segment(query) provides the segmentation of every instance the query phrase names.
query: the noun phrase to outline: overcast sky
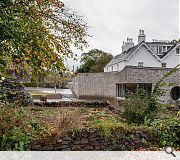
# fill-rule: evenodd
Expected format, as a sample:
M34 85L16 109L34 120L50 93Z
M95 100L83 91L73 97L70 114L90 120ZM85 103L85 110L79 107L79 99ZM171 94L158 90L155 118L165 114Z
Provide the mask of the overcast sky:
M171 40L179 38L179 0L62 0L68 7L76 10L78 14L83 15L84 19L88 24L89 28L88 33L93 36L88 39L90 47L84 50L84 53L91 49L96 48L113 54L113 56L121 53L122 41L126 41L127 37L132 38L135 44L137 43L137 37L139 33L139 29L144 29L148 41L152 41L152 39L165 40ZM72 68L72 64L78 65L78 63L71 60L68 62L68 66ZM73 50L80 55L82 51Z

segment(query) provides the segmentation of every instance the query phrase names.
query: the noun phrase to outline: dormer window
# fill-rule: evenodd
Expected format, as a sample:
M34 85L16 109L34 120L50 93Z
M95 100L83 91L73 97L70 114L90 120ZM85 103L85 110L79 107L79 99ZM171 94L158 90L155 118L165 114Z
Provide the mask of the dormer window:
M143 62L138 62L138 66L141 67L143 67Z
M180 54L180 48L176 48L176 54Z
M158 54L162 54L162 46L159 46L159 50Z
M166 52L167 51L167 47L165 46L163 46L163 52Z

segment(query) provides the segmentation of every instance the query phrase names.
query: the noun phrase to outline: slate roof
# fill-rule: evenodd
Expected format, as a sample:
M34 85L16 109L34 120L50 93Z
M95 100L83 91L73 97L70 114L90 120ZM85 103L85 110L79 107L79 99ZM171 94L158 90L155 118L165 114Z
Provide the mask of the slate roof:
M126 51L125 51L122 53L115 56L114 57L105 67L109 67L110 66L126 60L132 53L133 55L133 53L141 44L142 43L138 44L130 48ZM162 55L156 55L161 58L162 58L166 56L173 48L175 48L178 43L177 43L172 42L168 43L170 45L174 45ZM167 46L167 43L162 42L142 42L148 45L149 46L153 44L159 44L163 45L161 44L166 44Z
M175 48L178 43L175 43L168 51L167 49L167 53L166 51L163 55L157 55L161 58L162 58L166 56L169 52Z
M137 49L139 45L136 45L130 48L126 51L124 51L124 52L120 54L115 56L105 67L107 67L120 62L124 61Z

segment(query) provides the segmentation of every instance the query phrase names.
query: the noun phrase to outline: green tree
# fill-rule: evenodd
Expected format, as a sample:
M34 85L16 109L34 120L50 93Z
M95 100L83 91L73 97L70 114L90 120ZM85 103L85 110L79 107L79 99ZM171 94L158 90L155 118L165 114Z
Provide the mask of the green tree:
M74 57L70 46L73 45L77 48L80 49L87 45L86 39L87 33L87 24L83 22L82 18L75 13L76 12L66 8L63 3L59 0L1 0L0 3L0 74L4 71L9 67L14 67L18 70L20 68L25 67L31 70L31 72L37 74L42 73L47 69L51 70L55 70L61 73L66 69L62 60L67 57Z
M82 56L81 63L82 63L80 67L77 70L77 72L82 73L99 72L103 72L105 65L113 58L112 54L104 52L104 51L96 49L92 49L94 50L90 50L88 53L84 53Z

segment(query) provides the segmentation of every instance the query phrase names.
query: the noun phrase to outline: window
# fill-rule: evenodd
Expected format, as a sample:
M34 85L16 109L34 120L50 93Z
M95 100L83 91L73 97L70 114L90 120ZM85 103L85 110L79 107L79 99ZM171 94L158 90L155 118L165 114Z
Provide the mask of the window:
M176 54L180 54L180 48L176 48Z
M112 72L113 70L113 66L111 66Z
M167 51L167 47L165 46L163 46L163 52L166 52Z
M176 100L180 99L180 87L178 86L176 86L172 88L170 94L170 95L173 100Z
M167 46L167 50L169 50L171 47L172 46Z
M157 52L155 53L159 54L159 47L157 45L156 50Z
M162 46L159 46L159 53L157 54L162 54Z
M138 66L142 67L143 66L143 62L138 62Z
M162 67L165 68L166 68L166 63L162 63Z
M125 85L123 84L116 84L116 96L119 97L124 97L125 95Z

